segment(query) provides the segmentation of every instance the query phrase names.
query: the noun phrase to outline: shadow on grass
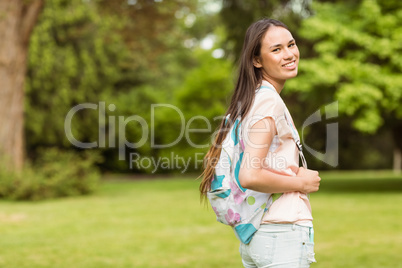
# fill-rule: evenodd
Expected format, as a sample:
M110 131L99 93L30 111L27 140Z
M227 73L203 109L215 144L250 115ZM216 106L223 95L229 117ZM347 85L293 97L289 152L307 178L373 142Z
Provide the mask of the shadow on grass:
M319 192L338 192L336 193L345 192L349 193L376 192L402 192L402 179L394 179L384 178L372 179L374 178L366 179L336 179L326 180L323 178L321 182Z

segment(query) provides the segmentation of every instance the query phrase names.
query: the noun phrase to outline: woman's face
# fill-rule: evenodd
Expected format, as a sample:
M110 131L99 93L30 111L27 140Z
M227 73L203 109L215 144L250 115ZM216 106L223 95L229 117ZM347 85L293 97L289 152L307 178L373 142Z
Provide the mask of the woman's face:
M292 34L286 29L282 27L271 26L266 33L262 40L261 46L260 57L256 57L253 63L256 68L261 68L262 70L263 79L266 80L275 86L277 90L281 90L286 80L296 76L298 71L299 56L299 52Z

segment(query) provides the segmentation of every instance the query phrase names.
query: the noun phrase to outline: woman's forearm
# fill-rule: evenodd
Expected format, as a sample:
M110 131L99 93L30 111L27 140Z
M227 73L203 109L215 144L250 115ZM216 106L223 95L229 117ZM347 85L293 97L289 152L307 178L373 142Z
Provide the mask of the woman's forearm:
M254 170L251 172L244 172L240 171L239 178L240 184L245 188L261 192L270 193L278 193L298 191L302 192L304 187L303 186L303 179L302 177L283 175L261 168L261 169Z

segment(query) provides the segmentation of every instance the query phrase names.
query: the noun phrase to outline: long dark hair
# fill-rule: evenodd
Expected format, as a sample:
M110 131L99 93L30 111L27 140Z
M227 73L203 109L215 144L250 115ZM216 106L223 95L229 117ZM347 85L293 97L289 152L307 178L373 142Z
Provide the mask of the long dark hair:
M200 176L202 179L199 189L201 194L201 199L205 198L206 194L210 189L215 167L219 158L221 151L221 145L234 121L241 115L241 121L250 109L255 97L255 91L262 82L262 76L261 69L254 66L253 61L255 57L259 57L261 52L261 42L266 33L271 26L276 26L288 29L285 24L277 20L265 18L255 22L247 29L241 54L239 61L239 66L237 82L231 100L230 105L226 113L226 116L230 115L229 120L222 120L216 135L215 140L204 158L204 171Z

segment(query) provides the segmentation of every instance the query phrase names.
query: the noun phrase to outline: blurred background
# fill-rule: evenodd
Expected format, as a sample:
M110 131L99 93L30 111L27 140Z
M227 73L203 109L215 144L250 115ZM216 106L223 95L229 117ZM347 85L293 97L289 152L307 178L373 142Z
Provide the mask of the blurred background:
M310 168L328 172L328 179L341 178L353 184L326 184L328 192L339 190L396 192L398 197L389 204L398 204L401 190L402 104L402 0L355 0L270 0L176 0L0 0L0 154L2 158L0 172L0 198L6 200L1 204L0 224L11 223L9 236L13 237L14 224L36 213L28 203L14 203L9 200L39 200L93 193L101 196L109 194L115 198L119 189L124 190L127 183L113 184L126 178L157 179L168 177L173 179L171 186L178 182L173 178L195 179L202 169L198 162L207 151L207 146L192 146L190 142L200 145L210 144L210 138L220 121L215 119L225 114L236 77L236 67L246 29L253 22L263 17L276 18L287 24L297 42L301 55L298 77L288 81L282 94L297 126L301 127L307 118L318 110L322 112L322 120L303 129L303 143L323 154L328 148L328 124L338 123L338 158L332 166L307 152L306 157ZM201 260L191 258L150 264L142 259L134 265L131 259L119 264L112 259L94 261L79 267L188 267L197 267ZM397 267L395 256L383 255L392 263L369 261L366 257L374 253L369 250L347 267ZM187 179L183 191L189 191L188 200L195 200L198 183ZM207 121L212 124L208 132L189 132L189 136L177 139L182 128L208 129ZM335 102L338 106L337 117L325 118L325 106ZM0 263L7 267L26 267L10 265L11 256L0 254ZM144 165L151 159L166 159L165 166ZM35 267L64 267L63 265L47 266L50 261L43 256ZM134 154L144 161L142 166L134 165L129 159ZM198 267L229 267L218 263L222 256L216 256L216 264L210 263ZM73 117L67 117L75 106L92 103L84 109L76 110ZM71 142L71 137L90 146L80 149ZM173 163L177 157L188 161L188 168ZM402 218L399 206L388 222L395 223L395 216ZM345 263L332 264L329 256L326 267L344 267ZM49 215L56 215L60 204L48 203L55 207ZM38 257L37 247L25 250ZM153 144L175 144L161 149ZM396 239L395 230L400 231L400 227L394 226L391 237ZM205 221L212 222L214 217L208 212ZM201 246L190 256L206 251ZM123 141L142 144L129 147ZM200 237L208 232L200 226ZM154 188L154 184L133 189ZM219 246L210 245L210 254ZM3 245L13 249L13 241ZM169 192L170 186L157 185ZM230 238L226 245L236 242ZM147 124L146 133L141 122ZM360 179L374 179L371 183ZM123 202L135 202L125 198ZM241 263L236 259L234 267ZM66 128L67 121L72 123Z

